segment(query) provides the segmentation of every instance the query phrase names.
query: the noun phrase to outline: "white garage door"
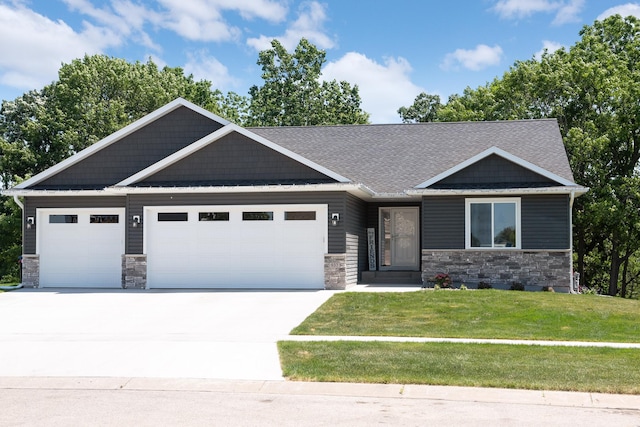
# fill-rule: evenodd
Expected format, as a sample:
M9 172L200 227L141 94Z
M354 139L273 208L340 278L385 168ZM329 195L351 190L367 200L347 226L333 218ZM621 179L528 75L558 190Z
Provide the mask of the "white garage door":
M320 289L324 288L324 255L327 251L327 205L252 205L248 206L213 206L149 207L145 209L145 252L147 256L147 286L151 288L267 288Z
M37 252L40 257L40 287L76 287L117 288L121 287L121 257L124 252L125 209L115 208L95 208L90 209L37 209Z

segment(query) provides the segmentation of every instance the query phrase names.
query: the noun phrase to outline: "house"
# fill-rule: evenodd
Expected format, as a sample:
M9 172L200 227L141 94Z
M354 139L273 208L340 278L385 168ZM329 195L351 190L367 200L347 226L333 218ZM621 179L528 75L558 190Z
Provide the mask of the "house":
M574 182L556 120L259 128L242 128L182 99L178 99L7 191L3 194L24 197L23 286L36 287L211 288L343 289L362 281L375 280L374 274L409 274L426 283L439 272L471 287L482 281L497 287L519 282L529 286L552 286L559 291L570 291L572 263L571 212L573 199L588 190Z

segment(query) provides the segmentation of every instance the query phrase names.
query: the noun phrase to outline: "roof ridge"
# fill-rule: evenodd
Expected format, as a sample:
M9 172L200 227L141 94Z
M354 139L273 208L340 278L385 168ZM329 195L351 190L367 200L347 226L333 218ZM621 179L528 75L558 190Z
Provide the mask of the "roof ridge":
M368 127L410 126L420 126L443 125L452 125L485 124L501 124L523 122L536 122L557 121L557 118L537 118L533 119L519 119L497 120L462 121L440 122L428 122L406 123L380 123L358 124L343 124L321 125L306 125L284 126L248 126L244 129L281 129L285 128L290 129L328 128Z

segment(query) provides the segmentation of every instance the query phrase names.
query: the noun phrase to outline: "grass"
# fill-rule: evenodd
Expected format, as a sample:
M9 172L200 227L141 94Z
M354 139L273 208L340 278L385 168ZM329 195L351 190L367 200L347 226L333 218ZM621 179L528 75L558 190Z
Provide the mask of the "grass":
M405 293L341 293L335 295L291 332L297 335L399 336L469 338L524 339L543 340L640 342L640 301L589 295L573 295L554 293L513 292L496 290L475 291L425 291Z
M640 351L632 349L553 347L514 345L439 343L338 342L301 342L285 341L278 343L284 375L290 379L304 381L352 382L470 386L634 394L640 394Z

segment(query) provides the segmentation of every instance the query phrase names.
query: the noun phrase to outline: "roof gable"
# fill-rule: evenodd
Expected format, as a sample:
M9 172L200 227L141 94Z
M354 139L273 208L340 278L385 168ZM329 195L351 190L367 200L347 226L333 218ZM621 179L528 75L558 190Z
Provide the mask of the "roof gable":
M558 184L570 186L575 185L573 182L568 180L538 166L503 150L494 146L472 157L437 175L414 187L419 189L428 188L439 182L460 172L474 164L495 155L507 160L512 163L521 167Z
M235 134L242 137L238 141L246 146L248 141L259 145L263 153L275 154L280 160L286 162L289 168L296 166L288 171L281 171L275 175L267 169L263 175L259 171L241 171L237 165L230 165L233 170L205 172L204 181L222 182L233 176L241 181L266 181L271 182L281 180L288 182L299 179L310 182L333 182L348 183L349 179L303 157L264 138L234 124L229 124L213 133L206 136L190 145L116 184L117 186L144 185L151 185L155 183L164 183L178 179L190 181L203 181L198 176L198 170L191 174L180 176L180 172L185 170L184 166L190 162L194 164L200 164L216 151L208 148L212 144L222 141L221 148L226 137ZM203 155L205 159L197 160L196 154ZM262 161L252 165L260 169ZM242 150L242 147L235 147L232 151ZM234 161L243 160L236 157Z
M14 188L102 188L107 185L111 185L139 170L180 149L205 135L210 133L230 122L184 99L179 98L147 115L48 169L19 184ZM150 149L149 144L153 144L153 150Z

